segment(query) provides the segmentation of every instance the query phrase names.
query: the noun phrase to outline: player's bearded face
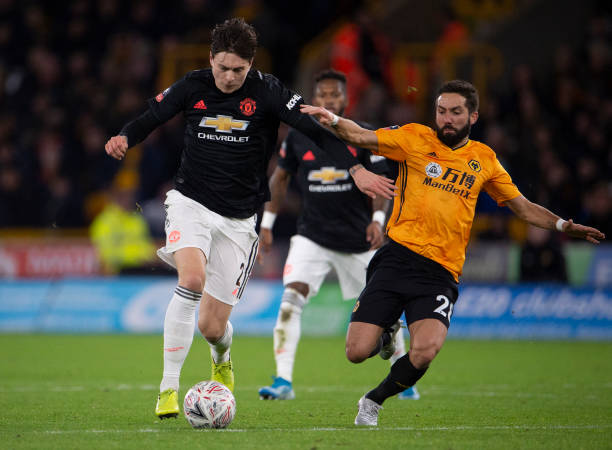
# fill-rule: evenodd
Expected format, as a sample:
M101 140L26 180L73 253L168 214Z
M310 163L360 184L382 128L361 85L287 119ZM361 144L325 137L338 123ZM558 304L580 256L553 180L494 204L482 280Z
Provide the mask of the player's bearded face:
M220 52L214 55L210 54L210 62L216 87L221 91L228 94L234 92L242 87L252 64L252 60L246 60L233 53L227 52Z
M453 148L462 143L469 135L471 130L471 125L476 121L477 113L470 114L465 104L465 98L459 94L453 93L442 93L437 101L436 116L436 127L437 137L447 146Z
M469 135L471 130L471 125L468 120L465 125L461 128L457 129L451 125L446 125L441 128L436 127L437 136L445 145L451 148L456 146L463 141L465 137Z
M342 115L346 106L347 100L344 84L338 80L334 79L323 79L316 84L313 100L313 105L323 107L335 114Z

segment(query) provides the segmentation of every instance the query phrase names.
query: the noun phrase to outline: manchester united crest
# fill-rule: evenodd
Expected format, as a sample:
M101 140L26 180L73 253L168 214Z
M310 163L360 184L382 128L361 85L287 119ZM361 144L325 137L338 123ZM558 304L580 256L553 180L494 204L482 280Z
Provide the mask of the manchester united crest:
M256 109L256 102L250 98L246 98L240 102L240 109L243 115L248 116L249 116L253 115Z

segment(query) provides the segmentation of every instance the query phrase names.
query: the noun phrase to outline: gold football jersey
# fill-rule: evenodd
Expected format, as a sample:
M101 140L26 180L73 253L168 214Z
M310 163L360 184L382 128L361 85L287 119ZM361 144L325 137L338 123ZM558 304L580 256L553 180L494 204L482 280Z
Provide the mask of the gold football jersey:
M483 189L502 207L504 202L522 195L497 159L493 150L480 142L469 140L466 145L454 150L443 144L431 128L418 124L408 124L398 128L377 129L378 149L375 153L399 162L399 173L396 183L398 195L394 200L393 211L387 225L387 236L413 251L437 262L450 271L457 280L461 274L479 193Z

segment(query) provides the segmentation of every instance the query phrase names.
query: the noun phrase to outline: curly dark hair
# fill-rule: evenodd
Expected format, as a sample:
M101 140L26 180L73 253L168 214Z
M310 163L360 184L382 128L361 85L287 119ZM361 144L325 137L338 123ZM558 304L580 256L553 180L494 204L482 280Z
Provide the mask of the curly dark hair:
M318 83L323 80L330 79L337 80L346 85L346 77L344 73L337 71L333 69L326 69L316 74L315 79L315 83Z
M255 29L242 18L230 18L221 24L217 24L212 31L211 36L211 52L214 57L217 53L224 52L233 53L246 60L252 60L255 56L257 45L257 35Z
M474 85L464 80L454 80L444 83L438 90L438 96L443 93L456 93L462 96L466 99L466 106L470 114L471 113L478 110L479 104L479 99L478 92Z

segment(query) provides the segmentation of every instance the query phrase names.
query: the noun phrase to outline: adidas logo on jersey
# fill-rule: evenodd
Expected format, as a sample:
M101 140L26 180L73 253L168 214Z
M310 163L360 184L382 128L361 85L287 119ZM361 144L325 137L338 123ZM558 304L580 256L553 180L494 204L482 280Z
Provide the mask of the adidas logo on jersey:
M207 109L207 107L204 102L203 100L199 100L193 107L195 109Z
M315 159L315 157L312 151L310 150L309 150L303 155L302 160L307 161L314 161Z

